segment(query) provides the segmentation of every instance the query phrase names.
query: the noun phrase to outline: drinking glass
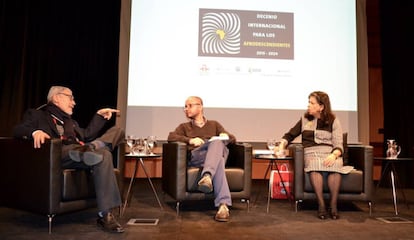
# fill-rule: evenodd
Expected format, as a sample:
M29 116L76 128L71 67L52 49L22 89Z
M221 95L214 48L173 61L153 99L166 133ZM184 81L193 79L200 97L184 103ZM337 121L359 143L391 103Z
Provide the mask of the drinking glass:
M130 151L131 156L132 155L135 155L136 138L134 135L133 135L127 135L126 142L129 147Z
M154 154L153 151L153 149L156 143L156 136L150 135L152 136L148 136L147 139L147 143L149 148L149 152L152 156Z
M144 150L145 150L145 143L143 138L137 138L136 140L136 144L137 154L140 155L144 155L146 154Z
M276 140L274 139L268 139L267 142L267 146L268 148L271 152L271 154L274 154L274 150L276 146Z

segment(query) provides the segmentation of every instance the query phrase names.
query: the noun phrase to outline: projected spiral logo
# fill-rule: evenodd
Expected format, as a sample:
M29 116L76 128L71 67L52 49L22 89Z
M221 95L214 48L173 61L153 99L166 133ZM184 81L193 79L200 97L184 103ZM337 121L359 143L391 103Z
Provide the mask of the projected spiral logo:
M201 50L203 54L217 54L221 55L226 54L234 55L240 53L240 27L241 23L240 19L238 15L234 13L205 13L202 19L201 34L202 39L201 44Z

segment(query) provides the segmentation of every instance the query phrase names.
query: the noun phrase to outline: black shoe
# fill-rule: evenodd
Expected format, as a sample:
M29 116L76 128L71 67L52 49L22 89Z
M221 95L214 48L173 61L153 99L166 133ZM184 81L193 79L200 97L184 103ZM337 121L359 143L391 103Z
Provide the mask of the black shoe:
M325 211L318 211L318 218L322 220L325 220L326 218L327 212Z
M333 211L332 212L331 210L330 215L333 220L335 220L339 219L339 216L337 212Z
M103 155L93 152L85 152L83 156L83 161L86 165L91 166L97 165L98 164L103 161Z
M118 223L114 216L110 213L108 213L103 217L99 217L97 220L97 225L101 227L103 230L114 233L122 233L125 231L123 227Z
M69 155L72 160L77 162L81 162L83 159L83 154L88 151L93 151L93 149L88 145L81 145L69 150Z
M84 162L86 165L91 166L95 165L103 161L103 156L94 152L94 148L93 148L89 145L83 145L69 151L69 156L73 161L80 162Z

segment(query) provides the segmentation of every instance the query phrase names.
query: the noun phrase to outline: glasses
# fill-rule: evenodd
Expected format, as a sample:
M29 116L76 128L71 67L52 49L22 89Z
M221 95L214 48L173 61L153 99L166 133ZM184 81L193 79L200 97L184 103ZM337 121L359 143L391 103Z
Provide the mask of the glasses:
M194 103L190 104L186 104L183 108L183 109L187 109L192 108L192 107L198 105L202 105L199 103Z
M59 93L57 94L61 94L68 97L70 100L74 100L74 96L69 94L63 93Z

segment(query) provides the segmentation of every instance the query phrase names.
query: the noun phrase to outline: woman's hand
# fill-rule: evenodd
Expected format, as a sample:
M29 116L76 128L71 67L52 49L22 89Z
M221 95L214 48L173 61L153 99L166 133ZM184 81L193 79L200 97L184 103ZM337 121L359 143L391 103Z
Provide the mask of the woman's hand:
M332 153L328 155L326 159L325 159L323 164L325 164L323 165L329 167L333 166L333 165L335 162L337 158L335 154Z
M341 151L340 151L336 149L332 152L332 153L327 156L327 157L324 161L324 166L328 166L328 167L332 166L335 162L337 158L341 156Z

